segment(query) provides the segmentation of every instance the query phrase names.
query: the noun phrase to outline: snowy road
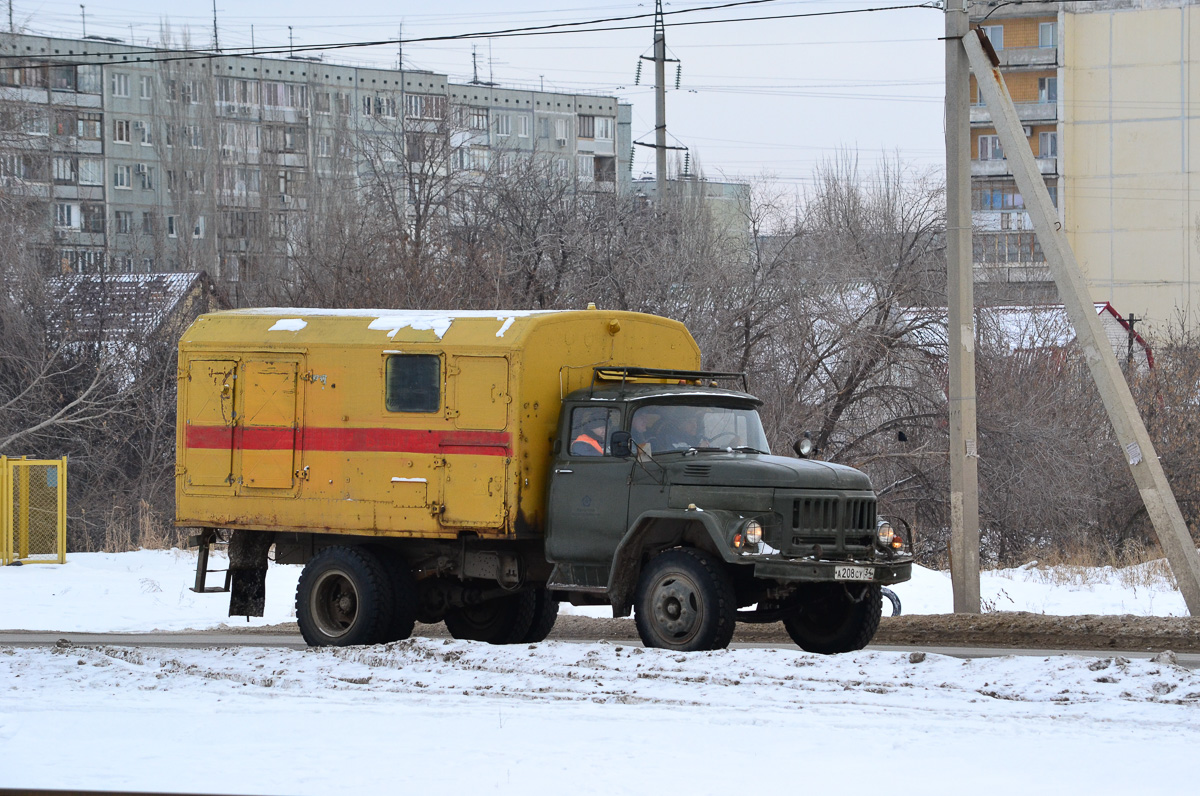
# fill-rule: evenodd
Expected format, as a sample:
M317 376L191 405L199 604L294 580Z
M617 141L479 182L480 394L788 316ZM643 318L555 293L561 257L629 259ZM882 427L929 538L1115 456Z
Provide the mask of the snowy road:
M750 791L916 794L1173 794L1193 791L1195 750L1200 746L1200 673L1165 662L1097 655L960 658L879 650L823 658L792 649L752 648L678 655L615 642L549 642L529 647L498 647L440 639L417 639L386 647L340 650L151 648L122 646L94 636L83 646L0 649L0 787L274 794L388 793L405 792L574 794L587 793L739 794ZM223 596L188 592L195 558L183 553L144 551L130 554L73 555L66 566L0 568L0 626L54 636L216 628L228 621ZM988 576L989 594L1015 611L1179 614L1178 594L1146 578L1124 583L1127 573L1087 572L1064 586L1062 573L1015 570ZM950 589L944 574L922 569L902 593L907 614L945 611ZM271 567L266 616L252 626L291 622L297 567Z
M1195 747L1200 743L1200 674L1165 663L1115 658L1007 658L972 660L882 652L826 657L786 650L748 649L684 655L621 645L549 642L533 647L497 647L451 640L418 639L382 647L296 651L284 649L184 650L106 646L0 650L0 753L6 761L38 761L61 749L63 764L6 765L0 772L0 787L97 788L257 793L380 793L429 788L442 792L616 793L620 792L727 793L760 788L906 793L976 793L1162 793L1190 787Z

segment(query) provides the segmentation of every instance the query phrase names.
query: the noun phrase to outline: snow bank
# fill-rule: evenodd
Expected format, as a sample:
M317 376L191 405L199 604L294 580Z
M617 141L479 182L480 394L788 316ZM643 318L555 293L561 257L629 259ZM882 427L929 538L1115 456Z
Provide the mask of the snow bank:
M0 604L7 607L0 616L0 629L78 632L132 632L215 628L227 624L256 626L294 621L294 595L301 567L271 564L268 573L265 617L248 622L242 617L227 617L228 595L191 593L196 559L195 552L145 550L124 554L71 553L65 565L34 565L0 568ZM1156 585L1133 587L1127 573L1109 569L1072 571L1073 581L1062 572L1026 568L982 573L981 592L986 608L1063 615L1089 614L1188 615L1181 596L1165 580L1131 579ZM952 613L952 598L949 574L915 566L912 581L892 587L901 598L905 614ZM611 618L611 609L602 606L576 607L563 604L562 613ZM214 553L209 567L222 570L225 558ZM210 584L220 584L223 574L210 576Z

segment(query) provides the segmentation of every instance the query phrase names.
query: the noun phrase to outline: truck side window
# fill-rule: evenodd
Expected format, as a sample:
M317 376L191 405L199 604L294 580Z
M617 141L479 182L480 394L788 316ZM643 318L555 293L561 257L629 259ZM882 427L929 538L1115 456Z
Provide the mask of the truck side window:
M440 404L441 372L439 355L393 355L386 358L385 373L385 405L388 412L413 412L430 413L438 411Z
M618 409L600 408L575 408L572 413L569 452L573 456L601 456L610 455L609 440L611 432L620 428L620 413Z

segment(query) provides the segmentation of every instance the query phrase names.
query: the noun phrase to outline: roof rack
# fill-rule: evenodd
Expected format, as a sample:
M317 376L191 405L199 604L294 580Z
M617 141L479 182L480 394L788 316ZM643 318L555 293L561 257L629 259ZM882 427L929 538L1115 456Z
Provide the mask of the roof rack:
M644 378L674 379L683 380L731 381L740 380L743 392L748 392L747 374L740 372L693 371L635 367L600 366L594 368L592 384L593 389L598 379L611 380L620 379L623 386L629 379Z

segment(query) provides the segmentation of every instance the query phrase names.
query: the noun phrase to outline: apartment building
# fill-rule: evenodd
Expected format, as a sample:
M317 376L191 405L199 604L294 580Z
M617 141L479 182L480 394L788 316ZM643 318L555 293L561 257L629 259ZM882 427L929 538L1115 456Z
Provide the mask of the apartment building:
M610 97L512 89L493 85L453 83L447 76L426 71L357 68L306 58L258 58L131 46L115 40L51 38L0 33L0 189L44 201L47 234L42 242L50 272L171 272L182 267L205 269L221 284L270 279L286 273L290 243L316 192L334 184L362 185L365 173L404 173L396 183L415 207L425 176L472 180L516 157L544 157L556 175L573 181L579 191L630 193L631 108Z
M1180 319L1193 326L1200 306L1200 95L1200 0L1088 0L1058 3L975 3L971 18L991 39L1032 150L1096 302L1108 302L1124 315L1134 314L1160 329ZM971 111L972 175L977 293L987 302L1054 301L1057 294L986 108L978 104ZM980 102L972 82L972 100Z

